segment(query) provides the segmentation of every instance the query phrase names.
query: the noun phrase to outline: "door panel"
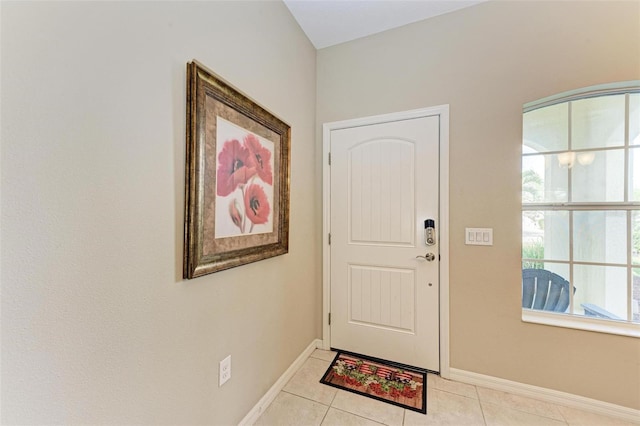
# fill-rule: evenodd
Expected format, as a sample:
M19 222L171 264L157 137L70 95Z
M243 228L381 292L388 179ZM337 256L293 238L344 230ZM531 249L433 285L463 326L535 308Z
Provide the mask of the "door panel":
M330 249L331 269L330 278L332 323L331 328L331 346L376 357L439 371L439 317L438 244L426 247L424 236L424 219L434 219L438 224L438 178L439 116L432 116L331 131L330 149L332 156L330 185L331 197L330 219L332 240ZM436 260L430 263L421 257L433 252Z
M365 326L381 328L403 332L415 332L415 326L416 322L414 308L416 299L415 272L409 269L385 268L357 265L350 265L350 270L348 286L349 306L349 322Z
M349 190L347 201L350 219L349 232L351 243L398 244L413 245L413 217L414 207L413 186L414 172L413 167L414 148L412 143L400 140L379 139L359 144L348 151L349 159L347 175ZM407 165L398 169L399 164Z

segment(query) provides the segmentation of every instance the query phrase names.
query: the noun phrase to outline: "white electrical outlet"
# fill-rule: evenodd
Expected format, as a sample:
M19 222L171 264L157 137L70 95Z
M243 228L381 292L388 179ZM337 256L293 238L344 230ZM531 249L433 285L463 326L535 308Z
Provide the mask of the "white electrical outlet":
M229 355L219 363L219 386L221 386L228 381L231 377L231 355Z

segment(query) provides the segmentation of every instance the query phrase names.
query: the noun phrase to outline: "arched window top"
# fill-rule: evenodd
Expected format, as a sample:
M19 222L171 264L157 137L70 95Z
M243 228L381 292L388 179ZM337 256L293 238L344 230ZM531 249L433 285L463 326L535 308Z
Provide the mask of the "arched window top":
M590 87L563 93L525 104L523 110L523 145L537 152L550 152L577 151L585 149L598 149L624 146L629 139L629 145L640 145L640 81L624 82ZM628 130L626 126L628 116Z
M610 83L587 87L573 90L557 94L527 103L523 104L523 112L526 113L538 109L562 103L583 99L604 96L617 95L631 93L640 93L640 80L629 81Z

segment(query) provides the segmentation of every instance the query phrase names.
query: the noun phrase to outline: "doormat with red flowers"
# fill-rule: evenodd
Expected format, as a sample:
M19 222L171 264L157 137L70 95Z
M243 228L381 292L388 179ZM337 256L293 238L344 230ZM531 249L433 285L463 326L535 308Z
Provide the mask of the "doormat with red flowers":
M426 414L426 390L427 386L426 371L418 368L343 351L339 351L333 361L320 381L321 383L351 392L359 394L411 410Z

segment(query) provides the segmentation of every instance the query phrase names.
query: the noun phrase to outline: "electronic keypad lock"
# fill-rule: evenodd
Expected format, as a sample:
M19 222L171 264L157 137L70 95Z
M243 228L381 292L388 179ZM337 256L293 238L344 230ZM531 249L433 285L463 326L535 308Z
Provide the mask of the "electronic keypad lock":
M424 221L425 236L425 243L427 246L431 246L435 245L436 241L435 226L435 221L431 219L428 219Z

